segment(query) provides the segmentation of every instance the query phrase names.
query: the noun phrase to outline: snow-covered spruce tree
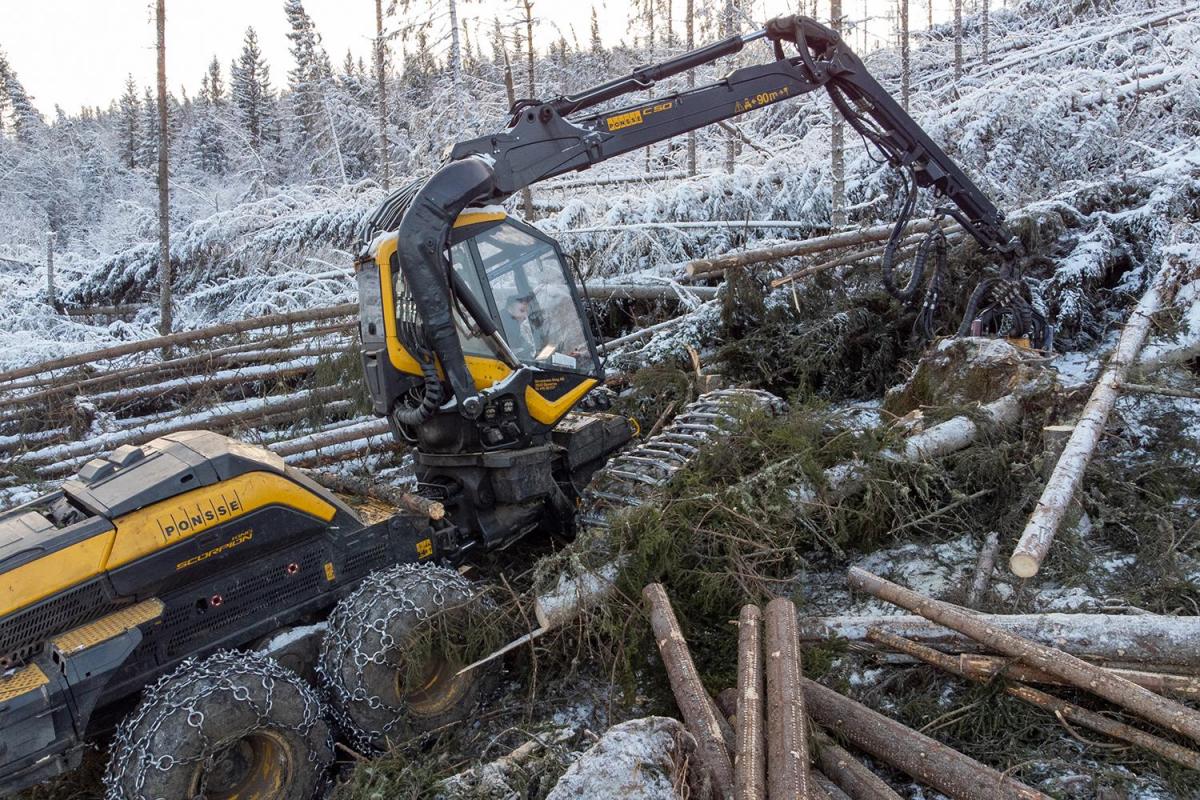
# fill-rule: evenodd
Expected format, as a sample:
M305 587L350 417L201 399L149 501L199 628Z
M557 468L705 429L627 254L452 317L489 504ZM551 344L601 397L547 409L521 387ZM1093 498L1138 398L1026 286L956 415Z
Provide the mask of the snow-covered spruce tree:
M152 172L156 169L158 156L159 136L159 125L156 99L148 86L144 91L139 116L138 134L135 160L137 166Z
M248 27L245 34L241 54L231 65L230 78L231 100L238 122L246 133L251 148L257 152L262 146L270 127L271 108L273 100L269 69L259 47L257 34L253 27Z
M130 169L134 169L139 164L137 156L140 140L141 115L136 83L130 73L125 84L125 90L118 102L120 148L125 166Z
M195 134L194 161L201 170L217 175L223 175L228 167L228 159L222 129L226 106L225 90L218 59L214 56L203 79L200 96L193 110Z
M4 97L12 119L12 126L18 142L30 145L45 129L45 122L34 106L24 87L4 55L0 51L0 92Z
M303 6L302 0L285 0L284 8L290 28L287 37L291 42L290 51L295 64L288 74L293 116L293 137L296 143L296 150L311 156L314 148L322 150L328 146L329 128L325 105L325 91L327 83L332 77L332 67L313 23Z

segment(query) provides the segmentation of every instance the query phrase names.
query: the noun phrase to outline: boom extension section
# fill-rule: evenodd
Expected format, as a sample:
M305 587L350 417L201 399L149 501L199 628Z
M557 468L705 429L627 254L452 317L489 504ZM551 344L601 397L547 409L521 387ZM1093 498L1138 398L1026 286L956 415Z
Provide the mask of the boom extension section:
M518 100L505 130L456 144L447 163L421 186L398 193L367 221L366 242L379 230L398 230L399 267L422 323L419 338L410 349L437 357L465 418L475 419L483 406L454 327L452 308L471 305L461 285L456 286L447 258L454 222L464 209L500 201L525 187L769 105L824 88L847 122L881 150L891 165L906 174L910 192L884 260L885 284L898 299L913 300L931 244L944 261L944 240L928 240L914 266L909 288L897 291L891 284L891 268L899 238L915 203L916 186L931 188L953 204L938 212L951 214L984 248L1006 259L999 276L983 282L972 299L971 316L988 301L989 320L1010 319L1012 335L1030 335L1042 342L1045 323L1024 298L1028 291L1016 275L1021 243L1005 228L1001 212L869 74L861 59L850 50L835 31L806 16L783 16L772 20L760 31L728 38L570 96L544 101ZM772 43L775 57L771 62L736 69L717 82L634 105L578 116L582 112L630 93L650 90L657 82L737 52L760 38ZM936 267L924 304L931 309L941 285L940 269ZM433 391L433 365L426 370L427 391ZM785 53L785 45L794 46L795 54ZM927 327L933 311L925 311Z

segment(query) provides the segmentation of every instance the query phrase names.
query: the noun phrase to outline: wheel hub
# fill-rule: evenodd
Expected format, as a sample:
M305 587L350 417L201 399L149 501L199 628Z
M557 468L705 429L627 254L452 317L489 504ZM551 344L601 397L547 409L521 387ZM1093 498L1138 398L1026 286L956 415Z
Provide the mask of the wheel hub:
M282 800L287 797L295 778L291 746L281 737L272 731L255 731L226 745L215 753L212 758L197 766L193 777L191 797L207 800Z

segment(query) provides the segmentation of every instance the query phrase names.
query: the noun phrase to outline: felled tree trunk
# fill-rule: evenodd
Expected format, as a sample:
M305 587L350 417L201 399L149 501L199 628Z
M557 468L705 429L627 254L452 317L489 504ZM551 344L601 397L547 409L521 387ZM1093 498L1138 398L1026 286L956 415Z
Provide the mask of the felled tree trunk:
M999 544L999 534L995 530L988 533L981 548L974 576L966 600L966 606L976 608L986 593L994 566Z
M332 490L343 493L371 497L434 520L441 520L446 514L442 503L395 489L379 483L357 479L344 475L316 470L304 470L312 479Z
M1200 742L1200 713L1161 696L1057 649L1038 644L991 625L977 615L943 602L931 599L858 568L850 568L848 581L851 587L919 614L935 622L963 633L996 651L1016 658L1124 708L1151 722Z
M358 303L348 303L336 306L291 313L269 315L188 331L126 343L103 349L74 355L0 373L0 383L85 364L92 364L125 355L163 348L170 348L198 340L279 326L343 317L357 314ZM0 386L0 389L15 388L11 386Z
M1168 258L1130 316L1116 349L1100 378L1066 446L1010 559L1010 568L1018 577L1029 578L1037 573L1071 505L1118 396L1120 385L1135 362L1149 332L1152 316L1173 298L1185 273L1182 263Z
M761 800L765 797L766 783L763 731L763 672L761 615L757 606L747 605L741 609L738 624L738 648L736 726L734 766L735 796L736 800Z
M869 755L904 772L920 782L936 789L954 800L1050 800L1047 796L906 726L806 678L803 685L808 710L814 720Z
M813 795L808 760L807 721L804 706L804 695L800 685L802 674L800 651L795 633L796 615L794 603L786 598L775 598L767 605L765 619L765 656L767 699L767 774L769 797L774 798L795 798L809 800Z
M1006 658L992 655L963 653L956 656L959 667L967 676L987 680L1000 676L1026 683L1035 683L1055 685L1066 685L1065 681L1043 671ZM1193 700L1200 699L1200 677L1139 670L1108 668L1110 672L1158 694L1169 694Z
M753 249L715 258L694 260L685 264L685 271L690 277L717 274L731 268L737 268L779 259L821 252L841 247L848 247L886 240L891 234L893 226L889 224L817 237L766 248ZM926 232L940 224L930 219L911 223L908 233Z
M991 626L1042 644L1052 645L1078 657L1111 662L1137 662L1160 665L1200 666L1200 617L1190 616L1082 614L1052 613L1048 614L1016 615L975 614L976 618ZM865 641L867 630L875 626L951 653L981 650L976 642L917 615L874 615L849 617L807 617L799 619L798 634L802 642L814 642L837 638L855 642Z
M1137 729L1020 683L1006 681L1003 686L1006 693L1070 722L1142 748L1190 769L1200 769L1200 754L1156 736ZM957 676L980 683L987 683L989 678L967 673L960 668L958 659L874 627L868 633L868 638L879 643Z
M820 730L818 728L814 739L817 757L816 761L823 773L827 775L853 800L900 800L900 796L880 778L859 761Z
M702 684L664 588L658 583L647 585L643 590L643 597L648 605L649 619L677 704L687 726L697 743L697 760L710 775L717 793L722 797L731 795L733 787L733 772L729 756L724 745L712 702Z
M962 449L970 445L978 437L979 429L975 421L965 415L953 417L905 440L903 457L907 460L914 461L939 457ZM1021 413L1020 399L1015 395L1008 395L980 407L980 412L998 425L1009 425L1019 420Z

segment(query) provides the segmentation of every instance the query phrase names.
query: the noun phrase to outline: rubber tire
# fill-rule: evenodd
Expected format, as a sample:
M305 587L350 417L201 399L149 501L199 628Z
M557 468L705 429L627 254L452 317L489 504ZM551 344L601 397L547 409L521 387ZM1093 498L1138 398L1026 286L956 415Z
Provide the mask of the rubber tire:
M318 667L335 718L343 732L361 752L382 753L394 745L467 718L495 686L499 664L496 660L460 676L447 678L455 682L451 696L430 709L419 709L406 699L397 679L401 666L395 654L405 652L405 646L424 620L439 610L475 602L492 603L478 594L467 580L453 570L429 564L406 564L371 573L354 593L341 601L330 615Z
M263 654L223 651L203 660L189 659L146 691L138 706L120 724L113 742L104 780L107 800L178 800L192 797L197 765L247 735L285 746L291 779L281 791L255 795L262 800L310 800L326 785L328 768L335 758L326 710L317 692L302 679Z

